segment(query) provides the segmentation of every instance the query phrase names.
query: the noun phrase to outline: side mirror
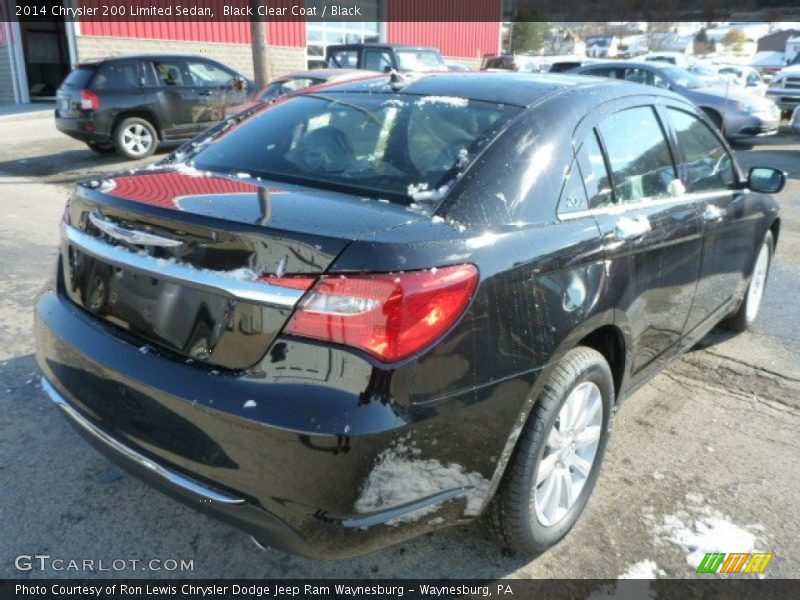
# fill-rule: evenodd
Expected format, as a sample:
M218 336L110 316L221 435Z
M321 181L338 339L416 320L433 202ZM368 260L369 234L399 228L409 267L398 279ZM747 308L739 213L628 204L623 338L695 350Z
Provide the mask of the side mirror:
M238 91L243 91L246 87L246 80L242 77L234 77L231 82L231 89Z
M779 170L767 167L754 167L750 169L748 180L748 186L752 191L773 194L778 193L784 188L786 181L786 173Z

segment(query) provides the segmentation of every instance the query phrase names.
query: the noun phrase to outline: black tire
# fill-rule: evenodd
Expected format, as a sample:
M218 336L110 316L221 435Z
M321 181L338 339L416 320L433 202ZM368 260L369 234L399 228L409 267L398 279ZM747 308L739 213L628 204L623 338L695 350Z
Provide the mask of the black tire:
M102 144L95 142L86 142L89 149L99 154L111 154L117 151L115 147L112 143Z
M774 239L771 231L768 231L763 242L758 248L754 262L754 268L755 270L758 254L765 245L768 253L767 271L764 279L762 292L758 299L758 306L755 307L755 313L751 312L751 306L752 300L750 292L751 285L753 285L753 275L749 282L743 298L737 310L732 314L722 321L721 325L727 329L739 333L748 330L758 316L760 305L763 299L763 292L766 288L768 282L769 272L774 251Z
M116 127L113 134L114 146L117 152L128 159L135 160L147 157L154 153L158 145L158 136L156 128L146 119L138 117L130 117L121 121ZM135 132L142 132L135 136L142 141L142 145L133 144L131 136Z
M609 365L600 353L588 347L578 347L566 353L550 374L541 394L524 427L511 460L492 504L492 523L501 540L516 553L529 556L544 552L562 539L577 521L591 494L598 476L608 438L610 417L614 402L614 382ZM571 391L584 382L592 382L599 388L603 412L601 421L599 442L594 459L585 482L576 499L560 520L547 526L542 523L531 501L535 490L534 486L550 433L559 417L559 413Z

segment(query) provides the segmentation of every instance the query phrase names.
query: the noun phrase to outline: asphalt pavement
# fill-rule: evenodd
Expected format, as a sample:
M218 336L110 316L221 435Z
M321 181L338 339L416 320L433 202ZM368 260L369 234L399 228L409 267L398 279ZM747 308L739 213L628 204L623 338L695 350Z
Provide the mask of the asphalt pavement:
M58 223L72 182L80 178L154 162L158 156L136 163L94 154L85 146L57 133L48 114L32 114L29 118L0 121L0 490L0 577L162 577L452 577L561 577L616 578L626 573L673 577L692 577L691 554L698 551L763 551L775 554L764 576L800 578L800 518L798 514L800 447L796 433L800 427L800 301L800 138L785 134L758 142L752 149L736 151L742 164L774 166L789 171L790 181L779 197L784 224L761 314L753 331L737 336L714 330L700 345L635 394L615 418L611 441L597 488L580 522L561 544L533 561L517 558L498 546L481 523L449 529L359 558L333 562L312 561L256 547L246 535L171 500L117 469L80 439L42 392L33 355L32 308L35 294L53 268L58 240ZM76 560L161 560L192 561L192 569L180 572L126 567L119 571L17 570L16 556L37 554Z

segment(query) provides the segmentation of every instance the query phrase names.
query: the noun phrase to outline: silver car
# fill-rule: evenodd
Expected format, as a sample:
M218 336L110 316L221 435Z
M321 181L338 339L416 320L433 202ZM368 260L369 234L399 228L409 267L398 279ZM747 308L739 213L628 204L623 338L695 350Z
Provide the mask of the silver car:
M672 65L655 62L627 62L615 61L585 65L569 72L587 75L609 77L669 89L685 97L701 108L729 140L777 134L780 123L780 110L774 101L732 85L706 85L687 70Z

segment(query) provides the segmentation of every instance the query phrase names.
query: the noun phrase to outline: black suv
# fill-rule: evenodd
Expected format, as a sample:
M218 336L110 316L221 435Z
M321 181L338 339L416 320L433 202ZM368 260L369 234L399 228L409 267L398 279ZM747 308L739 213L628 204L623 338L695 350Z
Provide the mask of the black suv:
M363 69L380 72L388 72L392 70L403 71L447 71L448 69L438 49L429 47L420 47L395 44L375 44L369 43L357 44L331 45L326 48L326 65L330 68Z
M99 153L117 152L130 159L140 159L153 153L160 141L179 141L188 139L224 118L226 108L246 101L255 91L255 84L232 69L206 57L170 54L166 55L144 55L115 57L81 63L68 75L58 90L55 116L57 128L64 133L86 143L93 150Z

